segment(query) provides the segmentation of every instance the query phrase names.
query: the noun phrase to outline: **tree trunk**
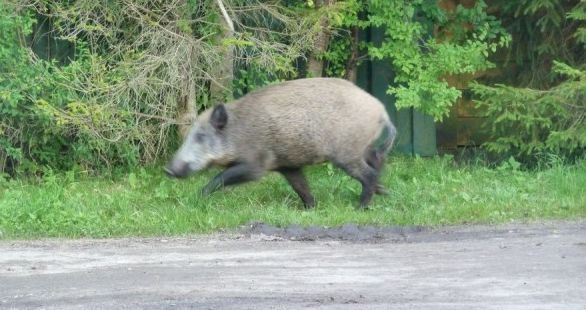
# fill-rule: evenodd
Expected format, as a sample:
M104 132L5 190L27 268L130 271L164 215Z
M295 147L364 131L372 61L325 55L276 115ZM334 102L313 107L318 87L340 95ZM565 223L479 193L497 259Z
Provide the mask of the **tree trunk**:
M233 46L224 46L220 54L222 64L215 68L211 68L211 75L213 79L210 86L210 100L212 104L222 103L226 101L227 98L231 96L233 77L233 72L234 50ZM219 8L224 18L221 21L222 31L219 35L219 42L221 42L225 39L230 38L234 36L234 26L221 0L216 0Z
M323 75L324 65L324 61L317 59L317 55L318 55L326 51L330 40L330 35L329 22L326 15L320 17L319 23L321 30L319 34L315 43L315 47L310 55L308 60L308 64L307 68L308 76L313 77L320 77ZM335 0L318 0L315 2L317 10L318 9L329 6L335 3Z
M356 84L357 78L357 65L359 53L358 46L358 28L354 26L351 30L351 53L347 63L345 67L345 74L344 78Z

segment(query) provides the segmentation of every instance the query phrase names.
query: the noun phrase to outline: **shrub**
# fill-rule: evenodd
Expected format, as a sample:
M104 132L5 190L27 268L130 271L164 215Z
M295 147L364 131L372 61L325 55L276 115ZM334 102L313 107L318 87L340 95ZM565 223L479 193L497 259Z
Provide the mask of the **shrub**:
M525 163L535 163L535 159L545 153L569 159L583 156L586 146L586 56L584 49L586 42L584 22L586 18L586 1L524 1L503 1L501 17L509 30L514 34L512 46L505 58L511 61L503 64L506 68L507 76L499 77L497 82L489 80L482 84L472 84L472 90L475 94L477 104L486 111L493 139L484 145L489 150L506 156L515 155Z
M109 129L126 121L121 111L99 104L94 100L80 95L78 91L79 85L93 68L95 62L82 45L78 45L77 58L62 67L55 62L37 58L30 49L23 48L36 20L30 11L17 12L15 8L4 4L0 8L0 26L3 30L0 34L0 171L37 173L47 166L59 169L70 169L76 165L82 168L94 168L106 164L116 164L110 159L115 158L127 164L136 162L137 156L136 146L132 142L132 131L125 131L126 135L114 138Z
M477 84L472 85L472 89L479 98L478 106L485 110L490 119L490 131L493 136L492 140L484 145L490 151L503 154L510 154L529 159L540 153L548 153L557 154L567 158L575 157L583 154L586 147L586 71L575 69L565 64L556 62L554 68L555 72L564 76L566 80L547 90L538 90L527 88L517 88L500 84L493 87Z

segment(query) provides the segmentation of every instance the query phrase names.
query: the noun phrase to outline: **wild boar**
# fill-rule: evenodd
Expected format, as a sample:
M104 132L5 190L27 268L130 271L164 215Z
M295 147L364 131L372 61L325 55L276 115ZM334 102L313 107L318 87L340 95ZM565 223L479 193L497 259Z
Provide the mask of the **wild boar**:
M396 131L382 103L365 91L346 80L334 78L308 78L289 81L256 90L229 104L220 104L200 114L191 127L182 145L165 168L166 173L171 177L182 178L211 165L226 167L203 188L203 194L207 195L223 187L259 179L269 171L276 171L282 174L299 196L306 207L310 208L316 205L302 170L304 166L330 161L361 183L360 206L366 209L374 193L385 193L384 187L377 182L386 157L396 136Z

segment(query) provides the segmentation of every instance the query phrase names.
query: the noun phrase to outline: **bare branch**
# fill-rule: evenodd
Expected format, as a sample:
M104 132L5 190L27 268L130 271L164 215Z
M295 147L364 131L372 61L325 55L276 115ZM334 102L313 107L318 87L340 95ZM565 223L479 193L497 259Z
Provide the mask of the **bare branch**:
M216 0L216 1L225 20L225 21L229 28L232 34L233 33L235 32L234 24L227 11L222 1L223 0Z

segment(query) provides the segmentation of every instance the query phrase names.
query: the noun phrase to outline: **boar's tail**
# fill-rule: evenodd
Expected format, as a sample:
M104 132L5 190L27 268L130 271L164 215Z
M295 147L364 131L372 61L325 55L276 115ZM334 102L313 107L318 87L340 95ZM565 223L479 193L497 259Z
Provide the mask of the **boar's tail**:
M379 146L375 147L375 151L379 156L387 154L393 146L397 135L397 132L395 127L390 120L389 116L385 113L383 117L384 126L381 135L383 139L382 143Z

